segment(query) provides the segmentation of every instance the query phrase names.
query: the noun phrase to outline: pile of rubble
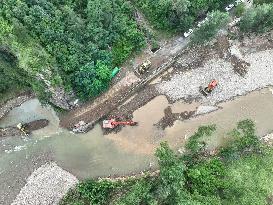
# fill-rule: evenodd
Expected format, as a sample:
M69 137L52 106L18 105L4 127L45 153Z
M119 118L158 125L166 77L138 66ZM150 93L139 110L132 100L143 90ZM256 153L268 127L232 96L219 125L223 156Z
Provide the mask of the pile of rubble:
M77 178L71 174L61 168L55 163L49 163L51 164L46 164L42 166L33 172L29 177L25 186L21 190L14 201L13 201L12 205L52 205L57 205L61 199L67 192L71 187L75 186L78 182Z
M184 72L173 75L170 80L164 81L156 86L157 90L161 93L166 95L174 101L181 99L195 98L200 100L205 104L214 105L222 101L225 101L239 95L244 95L254 90L266 87L266 86L273 85L273 50L267 50L245 55L243 59L251 65L248 67L247 72L244 76L239 75L235 72L231 63L217 58L209 60L204 66ZM216 90L209 96L207 98L203 97L199 90L201 86L206 86L212 79L216 79L220 82Z

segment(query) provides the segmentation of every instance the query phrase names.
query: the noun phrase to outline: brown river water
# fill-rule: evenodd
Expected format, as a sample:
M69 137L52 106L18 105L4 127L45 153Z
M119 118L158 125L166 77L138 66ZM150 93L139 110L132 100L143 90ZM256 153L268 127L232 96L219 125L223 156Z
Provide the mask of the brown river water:
M247 118L254 120L257 126L257 135L264 135L273 131L273 96L269 89L262 90L253 92L245 96L235 98L235 100L219 104L219 109L211 113L199 116L183 121L176 121L173 126L162 130L154 126L164 115L164 110L167 106L171 106L173 112L180 112L188 110L195 110L199 105L198 103L188 104L181 102L170 105L165 96L158 96L148 103L134 112L133 115L134 120L139 122L139 126L133 127L124 127L118 134L111 134L104 136L100 126L97 124L93 130L85 134L74 134L58 127L59 120L54 111L48 107L42 107L37 99L33 99L12 110L4 120L0 121L0 127L15 125L19 122L27 122L36 119L46 118L51 122L48 127L35 131L30 138L10 137L4 139L0 139L0 182L8 185L14 178L26 177L31 169L30 163L38 159L40 153L48 153L49 157L45 159L40 158L46 162L49 159L57 162L57 164L67 170L81 179L91 177L114 175L124 175L148 169L151 164L154 166L156 160L154 156L154 151L159 145L161 141L168 141L171 146L177 148L183 147L186 139L193 134L200 125L206 125L214 123L217 125L217 131L211 138L207 139L211 148L222 144L228 141L228 132L235 127L238 121ZM10 173L16 173L12 179L9 178Z

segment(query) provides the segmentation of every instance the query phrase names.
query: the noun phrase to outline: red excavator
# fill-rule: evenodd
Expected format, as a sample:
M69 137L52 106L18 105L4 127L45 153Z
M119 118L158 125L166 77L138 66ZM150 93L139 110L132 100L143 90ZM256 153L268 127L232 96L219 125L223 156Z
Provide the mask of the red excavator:
M206 96L212 92L216 87L218 83L216 80L212 80L208 85L208 86L201 90L204 95Z
M119 125L123 125L136 126L137 124L137 122L131 121L117 121L115 120L117 119L113 118L109 120L103 120L103 128L110 129L112 129L118 126Z

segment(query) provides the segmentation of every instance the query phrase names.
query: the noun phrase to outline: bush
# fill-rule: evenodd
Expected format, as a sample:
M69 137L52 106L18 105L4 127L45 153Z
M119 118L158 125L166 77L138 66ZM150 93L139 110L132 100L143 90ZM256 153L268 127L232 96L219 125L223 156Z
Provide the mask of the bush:
M212 125L208 126L200 126L197 131L197 132L193 133L195 134L191 136L186 144L186 149L188 150L193 154L195 154L199 152L203 149L204 145L205 145L203 141L202 143L200 140L202 137L209 136L216 130L216 126L215 125Z
M114 189L116 186L116 184L112 182L106 180L98 182L92 180L88 180L84 182L79 184L78 187L79 193L84 199L89 201L92 204L100 205L101 204L107 204L108 201L111 193Z
M227 173L226 173L224 164L218 159L211 159L207 160L206 160L194 165L188 169L186 173L188 186L191 193L195 193L196 192L202 196L215 195L217 196L220 192L229 187L229 184L227 179L226 178Z
M261 33L266 32L272 29L273 27L273 4L262 4L264 5L259 5L255 7L251 8L245 12L241 19L239 26L241 31L246 33L250 32Z
M143 178L143 179L138 180L124 195L115 202L115 205L131 205L148 204L152 204L154 200L152 195L151 194L152 185L150 180L148 179Z
M237 6L235 9L235 14L237 17L241 17L245 11L246 9L245 8L245 4L243 3L241 3L238 5Z
M111 77L111 71L108 66L104 63L100 61L99 60L95 66L94 62L87 64L84 66L76 73L74 81L74 86L78 96L83 100L86 100L91 97L95 97L108 88Z
M215 11L208 14L208 20L197 29L196 29L192 35L191 40L192 44L203 44L213 39L221 28L227 24L229 20L229 16L227 13L223 13L218 11Z
M224 159L229 160L234 160L238 159L242 156L249 155L247 154L260 153L261 151L262 145L255 133L255 127L254 123L250 120L242 120L244 121L240 121L237 125L237 128L233 130L230 134L234 139L234 141L225 147L222 148L220 154Z

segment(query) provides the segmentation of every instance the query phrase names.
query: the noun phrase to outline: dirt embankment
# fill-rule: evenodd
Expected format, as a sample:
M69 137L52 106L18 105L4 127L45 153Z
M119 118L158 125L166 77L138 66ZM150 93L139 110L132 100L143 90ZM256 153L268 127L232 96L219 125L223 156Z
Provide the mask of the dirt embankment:
M19 95L12 99L8 100L0 105L0 119L1 119L12 109L19 106L28 100L34 97L34 94L30 92L26 92L19 94Z
M31 132L45 127L48 126L49 122L48 120L44 119L39 119L41 120L37 120L24 124L26 132L28 133L32 133ZM20 131L17 127L7 127L5 128L0 128L0 138L2 137L19 136L24 135L24 133Z

